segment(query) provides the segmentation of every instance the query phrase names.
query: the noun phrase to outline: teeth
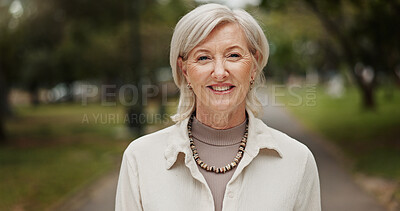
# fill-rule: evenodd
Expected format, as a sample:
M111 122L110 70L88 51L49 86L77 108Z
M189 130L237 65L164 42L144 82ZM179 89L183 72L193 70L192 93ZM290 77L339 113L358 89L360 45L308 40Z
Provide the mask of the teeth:
M225 91L230 89L230 86L212 86L212 89L216 91Z

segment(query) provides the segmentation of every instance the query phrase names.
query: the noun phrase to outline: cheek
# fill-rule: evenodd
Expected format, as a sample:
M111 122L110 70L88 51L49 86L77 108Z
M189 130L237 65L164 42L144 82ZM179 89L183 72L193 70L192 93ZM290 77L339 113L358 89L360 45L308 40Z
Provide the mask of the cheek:
M188 70L187 72L189 81L195 86L198 85L200 85L206 82L210 74L209 73L209 67L206 66L208 65L195 65L191 66L188 66Z
M239 63L233 64L235 63L227 64L227 68L232 71L230 71L232 76L237 80L242 82L245 81L250 81L251 75L252 66L251 63L242 62L244 63Z

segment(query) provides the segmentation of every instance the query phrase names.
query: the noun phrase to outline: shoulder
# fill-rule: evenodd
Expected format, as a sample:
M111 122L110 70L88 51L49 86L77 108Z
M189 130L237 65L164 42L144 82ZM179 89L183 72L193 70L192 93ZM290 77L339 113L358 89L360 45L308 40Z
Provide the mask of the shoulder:
M302 155L304 156L310 154L311 152L307 146L303 143L276 129L272 128L269 127L269 131L273 137L278 143L284 152L282 153L289 154Z
M143 136L136 139L132 141L126 149L123 155L128 157L135 156L146 155L150 155L155 152L159 152L165 149L167 144L167 140L170 135L174 133L177 129L177 125L173 125L158 131Z
M306 145L295 139L280 131L270 127L263 123L265 127L264 130L268 132L272 137L272 138L278 147L282 156L282 164L290 167L290 169L300 172L302 172L303 178L305 174L306 175L318 175L317 170L317 165L314 157L312 152Z
M262 120L258 119L257 118L258 124L257 123L258 129L259 129L270 136L282 155L283 159L296 160L299 162L306 162L310 159L314 159L313 155L309 148L304 144L299 141L276 129L270 127L265 124Z

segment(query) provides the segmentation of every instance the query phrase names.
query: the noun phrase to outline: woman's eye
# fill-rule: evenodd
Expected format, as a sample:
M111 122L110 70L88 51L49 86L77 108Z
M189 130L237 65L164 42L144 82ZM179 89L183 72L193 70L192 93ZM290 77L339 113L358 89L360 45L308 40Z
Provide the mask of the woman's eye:
M240 55L238 54L231 54L228 56L236 58L240 57Z
M197 59L200 61L207 60L209 58L206 56L202 56Z

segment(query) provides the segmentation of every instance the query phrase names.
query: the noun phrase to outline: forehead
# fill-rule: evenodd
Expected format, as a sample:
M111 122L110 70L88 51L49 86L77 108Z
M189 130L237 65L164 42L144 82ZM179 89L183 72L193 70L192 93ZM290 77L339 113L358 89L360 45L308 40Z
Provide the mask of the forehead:
M236 23L222 23L214 28L206 38L195 47L204 47L210 45L216 45L214 44L222 45L226 44L227 45L244 45L241 47L247 47L247 40L245 35L241 27Z

